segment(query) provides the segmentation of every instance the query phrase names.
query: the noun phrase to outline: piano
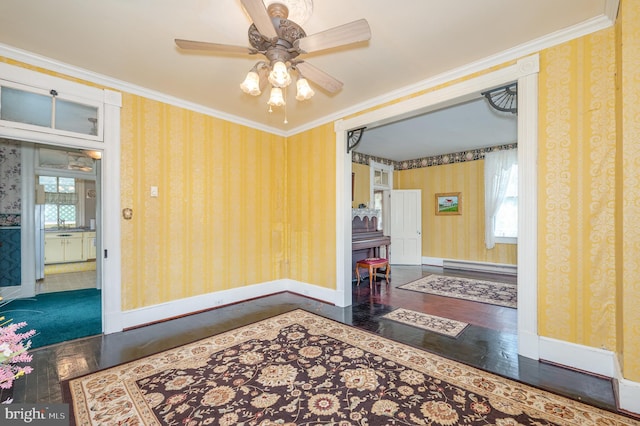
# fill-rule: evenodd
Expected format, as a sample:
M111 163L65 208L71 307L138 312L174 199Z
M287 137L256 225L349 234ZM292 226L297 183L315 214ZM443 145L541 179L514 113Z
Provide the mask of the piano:
M377 225L380 211L373 209L352 209L352 271L355 271L356 262L363 259L371 257L383 257L388 259L390 250L390 236L384 236L382 231L377 229ZM380 249L384 247L384 252Z

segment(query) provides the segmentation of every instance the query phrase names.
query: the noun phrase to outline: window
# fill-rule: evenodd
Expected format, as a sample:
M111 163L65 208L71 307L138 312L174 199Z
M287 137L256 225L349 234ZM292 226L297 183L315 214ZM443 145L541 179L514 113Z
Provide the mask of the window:
M484 164L485 208L485 245L487 249L493 249L496 242L517 244L517 229L518 181L517 150L499 150L485 153Z
M371 160L369 166L371 171L370 182L370 200L372 200L374 209L380 210L381 214L379 215L378 224L377 223L378 230L384 230L385 226L385 220L388 215L388 207L384 202L383 196L384 192L393 189L393 166L375 162Z
M495 219L495 229L494 234L497 241L503 243L516 242L510 239L517 238L518 218L518 166L515 164L511 166L508 184L504 199L497 211Z
M77 226L77 214L78 194L76 188L76 179L67 177L45 176L39 176L39 184L44 186L45 192L45 227L65 226L72 227Z

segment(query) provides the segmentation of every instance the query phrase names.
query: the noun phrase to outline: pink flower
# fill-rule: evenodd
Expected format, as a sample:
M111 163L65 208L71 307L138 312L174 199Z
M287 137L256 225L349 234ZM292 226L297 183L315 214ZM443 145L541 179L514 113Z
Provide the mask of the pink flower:
M11 388L15 379L32 372L34 370L29 366L23 365L32 361L32 356L26 352L31 346L31 341L27 340L36 333L34 329L23 333L16 332L21 328L27 326L26 322L13 323L5 322L0 327L0 388L5 389Z

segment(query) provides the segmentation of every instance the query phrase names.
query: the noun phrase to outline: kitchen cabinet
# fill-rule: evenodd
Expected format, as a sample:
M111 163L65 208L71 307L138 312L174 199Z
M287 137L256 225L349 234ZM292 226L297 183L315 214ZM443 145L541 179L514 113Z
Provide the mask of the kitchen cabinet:
M92 260L96 259L96 232L84 232L83 235L84 257L84 260Z
M82 232L77 232L75 233L47 233L45 236L45 264L75 262L79 262L84 260L84 254L83 243L84 241Z

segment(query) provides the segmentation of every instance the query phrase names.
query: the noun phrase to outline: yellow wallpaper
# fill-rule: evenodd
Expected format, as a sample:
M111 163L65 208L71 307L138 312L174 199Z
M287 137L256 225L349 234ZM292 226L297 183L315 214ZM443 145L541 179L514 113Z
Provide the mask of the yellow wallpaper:
M352 203L352 208L357 208L361 204L367 205L370 200L370 170L369 166L364 164L352 163L352 170L355 175L355 184L354 199Z
M420 189L422 193L422 256L429 257L509 264L517 264L517 244L496 244L494 249L487 250L484 244L484 160L479 160L438 166L394 171L394 188L399 189ZM462 215L435 216L435 193L461 192Z
M133 208L133 220L122 220L122 298L124 310L132 309L201 294L284 278L282 267L285 257L285 142L284 138L129 94L124 94L122 113L122 199L122 207ZM159 198L150 197L150 186L158 186Z
M539 180L539 330L541 335L595 347L616 350L615 322L616 301L615 294L615 165L615 33L612 28L543 51L540 57Z
M619 90L618 103L618 139L619 161L617 165L619 187L618 216L621 220L618 227L618 234L622 249L622 256L618 263L618 280L619 332L621 328L622 343L617 346L624 355L622 361L625 378L640 383L640 310L638 306L640 299L640 222L640 100L640 3L635 1L622 0L617 29Z
M336 225L335 204L336 192L336 144L333 124L330 123L288 138L287 143L287 197L290 253L289 278L331 289L336 289Z
M124 93L122 115L122 206L134 208L133 220L122 222L122 308L127 310L199 294L282 278L290 278L331 288L335 288L335 135L331 123L287 139ZM640 250L639 208L640 190L639 116L640 2L622 0L618 26L540 52L540 64L538 237L539 333L544 336L624 353L624 374L627 379L640 381L640 281L638 277ZM397 188L421 188L426 202L422 234L461 239L460 223L472 227L482 214L468 211L479 191L468 190L455 168L430 176L434 168L403 171L396 176ZM431 216L434 187L442 192L463 191L463 216ZM509 254L483 259L477 241L459 257L512 264ZM459 255L429 247L422 252L424 256L455 257ZM619 98L615 98L615 73L622 74L619 80ZM159 187L159 198L148 196L151 185ZM468 174L478 177L478 169Z

